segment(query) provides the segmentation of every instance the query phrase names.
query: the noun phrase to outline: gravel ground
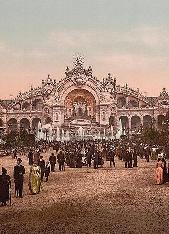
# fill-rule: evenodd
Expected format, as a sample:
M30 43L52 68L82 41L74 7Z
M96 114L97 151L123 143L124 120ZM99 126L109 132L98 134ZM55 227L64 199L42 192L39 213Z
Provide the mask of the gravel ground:
M88 234L111 234L115 233L120 234L124 233L137 234L156 233L160 234L169 232L168 222L169 218L169 188L168 184L162 185L155 185L154 176L154 166L155 162L146 163L144 160L140 160L138 164L139 168L125 169L123 162L116 160L116 168L110 168L107 162L104 167L97 170L84 168L80 169L76 169L66 168L66 172L59 172L58 170L50 175L48 183L44 182L41 193L37 195L29 195L28 186L28 177L29 167L25 157L21 157L26 168L26 173L24 185L24 198L15 198L12 193L12 206L0 207L0 233L42 233L75 234L81 233ZM15 161L9 157L4 158L0 158L0 166L5 166L11 176Z

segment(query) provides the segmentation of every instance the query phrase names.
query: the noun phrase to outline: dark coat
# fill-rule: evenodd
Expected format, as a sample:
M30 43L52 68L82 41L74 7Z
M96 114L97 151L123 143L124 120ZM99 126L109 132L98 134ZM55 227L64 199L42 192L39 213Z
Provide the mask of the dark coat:
M29 165L33 165L33 152L31 151L28 153Z
M40 167L42 172L46 171L45 170L45 160L41 159L43 160L39 160L38 165Z
M23 181L23 178L25 173L25 169L23 165L16 165L14 168L14 180L17 181Z
M10 176L5 174L1 174L3 175L0 175L0 202L5 202L9 200L9 189L11 185Z
M93 150L91 149L89 149L86 155L87 160L87 164L91 164L91 162L93 155Z
M99 162L99 152L96 150L95 149L94 156L94 162L98 164Z
M56 164L56 156L52 155L49 157L49 160L50 164Z
M110 161L114 161L115 153L115 151L113 150L109 150L108 153L108 158Z
M123 161L128 162L129 160L129 152L125 150L123 150L122 153Z
M45 177L48 177L50 173L50 165L47 165L45 168Z
M63 151L60 151L57 156L58 163L60 164L64 164L65 160L65 156Z

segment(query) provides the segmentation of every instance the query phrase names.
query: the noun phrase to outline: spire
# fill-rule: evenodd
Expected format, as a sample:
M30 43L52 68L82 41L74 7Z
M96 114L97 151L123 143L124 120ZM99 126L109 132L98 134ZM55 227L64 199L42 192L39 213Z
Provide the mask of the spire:
M76 67L83 67L84 62L84 58L81 56L79 55L75 57L73 63L75 68Z

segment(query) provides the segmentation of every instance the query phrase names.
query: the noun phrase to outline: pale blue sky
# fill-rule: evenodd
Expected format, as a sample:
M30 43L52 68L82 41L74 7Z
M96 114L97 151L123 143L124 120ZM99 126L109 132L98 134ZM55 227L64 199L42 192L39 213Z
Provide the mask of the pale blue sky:
M120 84L129 83L129 85L136 88L139 87L143 92L147 91L149 95L157 95L164 86L169 89L169 0L163 0L92 0L6 0L0 0L0 73L1 93L0 97L9 97L10 94L16 95L19 90L26 90L32 85L36 86L50 73L55 78L59 80L64 76L64 72L65 66L71 65L73 56L77 53L82 54L86 59L86 65L93 65L94 73L99 79L105 76L110 72L116 75Z

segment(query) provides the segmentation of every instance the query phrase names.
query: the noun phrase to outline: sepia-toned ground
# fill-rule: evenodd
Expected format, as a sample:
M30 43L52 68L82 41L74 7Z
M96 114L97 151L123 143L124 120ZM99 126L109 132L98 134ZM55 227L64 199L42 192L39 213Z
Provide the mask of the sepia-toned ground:
M66 168L65 172L58 172L51 173L48 182L43 182L42 192L37 195L29 195L28 186L28 181L29 167L25 156L22 156L23 162L26 168L26 173L24 185L24 196L22 199L18 198L14 198L14 194L12 194L12 206L0 207L0 233L32 233L42 233L75 234L81 233L90 234L111 234L115 233L119 234L126 233L134 234L169 233L169 229L168 225L169 219L169 188L168 184L162 185L155 185L154 178L154 162L147 163L143 160L139 160L138 168L128 169L124 169L124 163L116 159L116 168L110 168L107 161L102 169L97 170L84 168L80 169L76 169ZM7 156L6 158L0 158L0 166L5 166L9 171L9 173L12 177L12 171L16 161Z

